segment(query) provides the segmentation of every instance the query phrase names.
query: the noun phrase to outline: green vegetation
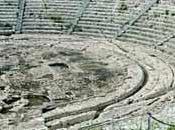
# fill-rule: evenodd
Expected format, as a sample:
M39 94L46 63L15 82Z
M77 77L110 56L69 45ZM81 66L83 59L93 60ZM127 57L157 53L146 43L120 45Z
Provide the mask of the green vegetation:
M87 128L78 129L81 130L103 130L103 129L100 125L99 127L91 128L85 129Z
M12 25L8 23L5 23L4 26L7 27L12 27Z
M98 127L96 128L91 128L87 130L103 130L103 128L102 127ZM87 129L82 129L85 130Z
M170 16L175 16L175 12L174 12L170 14L172 15Z
M82 53L81 53L77 51L71 50L72 49L68 50L60 51L59 54L65 56L80 56L78 55L82 56Z
M47 12L48 6L47 8L47 4L45 0L42 0L42 1L44 5L44 7L46 10Z
M165 14L168 15L169 15L169 10L165 10Z
M76 26L75 28L75 32L76 31L82 32L83 31L82 27L80 27Z
M175 130L175 127L170 127L166 130Z
M12 65L7 65L0 67L0 73L7 71L11 71L10 70L12 67Z
M6 22L5 23L1 22L0 23L0 27L9 28L13 29L12 28L12 25Z
M96 127L98 128L94 128L82 129L83 130L103 130L103 128L101 127ZM175 127L170 127L166 130L175 130ZM144 130L146 129L142 129L138 128L140 129L129 129L132 130ZM150 129L153 130L158 130L156 129ZM122 129L121 128L121 130L122 130Z
M50 16L49 15L49 19L53 20L54 23L63 23L63 20L61 16L55 14Z
M49 99L47 97L40 95L27 95L27 97L26 97L29 101L28 107L29 106L33 106L42 105L44 101L45 102L49 102Z
M45 12L45 16L47 17L44 17L50 19L55 23L63 23L63 18L58 14L48 14L47 11L48 7L49 8L46 2L46 0L42 0L44 6ZM57 12L56 9L55 12Z
M165 125L158 122L152 122L151 126L149 130L160 130L158 129L165 130L175 130L175 126L170 126L166 129L162 129L161 126ZM129 129L123 128L125 129L121 128L117 129L118 130L147 130L148 129L146 125L146 129L144 126L144 129L140 123L140 125L138 124L139 125L135 128L127 128ZM102 129L106 126L97 126L90 128L90 127L79 129L82 130L104 130ZM174 124L172 123L171 123L172 125ZM115 124L116 126L118 125L116 124ZM167 126L166 124L165 126Z
M161 15L155 12L154 13L154 17L156 18L161 16Z
M119 8L119 10L128 10L128 6L123 2L122 2Z

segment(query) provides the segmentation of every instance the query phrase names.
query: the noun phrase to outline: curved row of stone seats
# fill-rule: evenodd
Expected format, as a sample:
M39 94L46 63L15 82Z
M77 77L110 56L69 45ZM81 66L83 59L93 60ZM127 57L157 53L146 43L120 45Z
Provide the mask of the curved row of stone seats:
M171 5L175 5L175 1L173 0L160 0L160 3L164 5L164 4L168 5L166 4Z
M0 0L0 36L1 34L4 35L8 35L14 33L16 24L18 9L18 1L16 0Z
M124 26L128 21L134 17L139 14L140 10L141 11L145 4L143 0L133 1L121 1L107 0L105 1L96 1L90 2L89 6L86 9L83 15L78 22L78 24L75 29L73 33L74 34L82 35L97 36L104 36L112 38L117 32L120 28Z
M175 51L175 37L172 38L165 42L165 45L169 47L170 48L174 49Z
M88 6L83 13L82 17L77 18L83 7L84 0L75 0L71 1L57 0L53 1L43 0L26 0L26 5L23 20L22 32L27 33L27 32L56 33L61 33L68 32L72 26L74 28L70 32L70 34L73 30L73 34L84 35L94 36L96 37L100 36L104 36L112 38L118 31L121 28L131 19L140 13L145 4L144 0L131 1L127 0L123 1L107 0L100 0L98 1L90 0Z
M29 32L54 33L58 33L63 32L69 29L72 24L72 22L75 18L77 14L83 3L82 2L84 1L80 0L66 0L68 1L62 0L57 0L53 1L45 0L26 0L26 5L23 20L23 25L22 32L27 33L25 32Z
M153 7L153 9L156 9L158 13L159 12L162 14L166 13L164 11L167 10L168 12L167 13L172 14L170 13L174 13L175 9L175 7L172 5L168 5L166 4L162 5L164 4L160 4L158 8L157 7Z
M129 42L135 42L145 44L154 44L159 43L167 37L172 33L174 33L175 28L175 24L173 22L175 18L174 16L171 16L170 18L169 14L166 13L168 12L172 12L172 7L170 8L161 8L164 6L164 7L166 6L167 7L168 5L162 5L162 3L159 3L158 6L154 7L144 15L136 22L135 21L134 25L130 26L126 32L122 36L117 38L119 40ZM160 16L160 9L162 13L161 14ZM164 15L163 13L164 11Z

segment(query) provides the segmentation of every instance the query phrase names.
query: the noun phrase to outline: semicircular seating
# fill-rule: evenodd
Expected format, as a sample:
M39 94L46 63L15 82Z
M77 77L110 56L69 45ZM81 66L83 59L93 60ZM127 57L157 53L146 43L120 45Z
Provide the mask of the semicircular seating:
M96 95L91 98L82 99L78 99L62 107L58 106L51 106L51 109L42 113L43 124L51 130L55 130L63 128L77 129L81 127L81 123L84 122L85 124L89 121L95 122L101 124L112 118L117 120L146 114L149 110L156 109L156 106L162 106L163 103L169 102L170 98L174 98L175 76L175 22L175 2L168 0L151 0L147 1L143 0L51 0L24 0L23 7L25 8L21 11L20 3L14 0L0 0L0 34L11 34L19 32L25 34L20 37L12 36L12 41L6 41L8 45L13 44L13 40L17 40L14 43L25 44L20 42L24 40L26 44L30 45L32 40L35 43L43 38L42 44L47 44L46 42L52 41L50 48L58 43L61 49L63 44L69 47L75 46L85 54L87 55L93 53L95 58L98 57L101 61L105 56L109 59L105 61L111 66L108 68L114 68L118 65L123 67L127 71L127 75L119 88L116 88L106 94ZM57 88L49 92L52 101L56 96L60 97L62 96L61 89ZM55 66L65 65L67 66L62 68L70 68L64 63L49 63L53 70L57 71ZM37 35L39 33L55 34L52 36L48 35ZM32 73L40 73L40 70L34 69ZM70 54L63 53L68 57L71 57ZM29 33L37 33L34 35L29 35ZM74 67L78 70L79 68L75 65ZM85 43L87 47L83 49ZM70 36L66 35L68 34L73 34ZM25 36L27 33L27 39ZM47 48L41 48L44 50ZM113 54L115 56L109 56ZM43 63L46 68L50 71Z

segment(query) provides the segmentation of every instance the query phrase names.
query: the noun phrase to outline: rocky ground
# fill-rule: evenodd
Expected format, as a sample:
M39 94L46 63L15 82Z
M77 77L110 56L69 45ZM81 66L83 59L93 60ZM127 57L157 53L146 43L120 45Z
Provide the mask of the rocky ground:
M89 121L96 122L102 122L112 118L119 119L127 117L133 117L144 114L149 111L153 111L158 112L160 107L167 102L174 102L174 65L173 57L163 52L159 49L135 44L131 45L114 41L112 43L106 40L83 37L62 35L24 35L13 35L9 37L0 36L0 112L0 129L7 130L34 130L53 130L65 128L76 129L80 128L80 123Z

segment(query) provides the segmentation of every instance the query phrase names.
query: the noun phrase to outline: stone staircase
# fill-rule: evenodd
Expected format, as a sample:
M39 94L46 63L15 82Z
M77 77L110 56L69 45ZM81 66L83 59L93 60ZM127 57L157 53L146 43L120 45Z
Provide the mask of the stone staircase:
M99 1L92 1L86 9L83 15L80 19L73 33L74 34L81 35L85 35L99 37L106 37L111 38L117 33L119 29L123 26L131 19L137 15L144 5L145 3L142 1L137 2L139 3L134 3L127 1L120 1L110 0L103 0Z

